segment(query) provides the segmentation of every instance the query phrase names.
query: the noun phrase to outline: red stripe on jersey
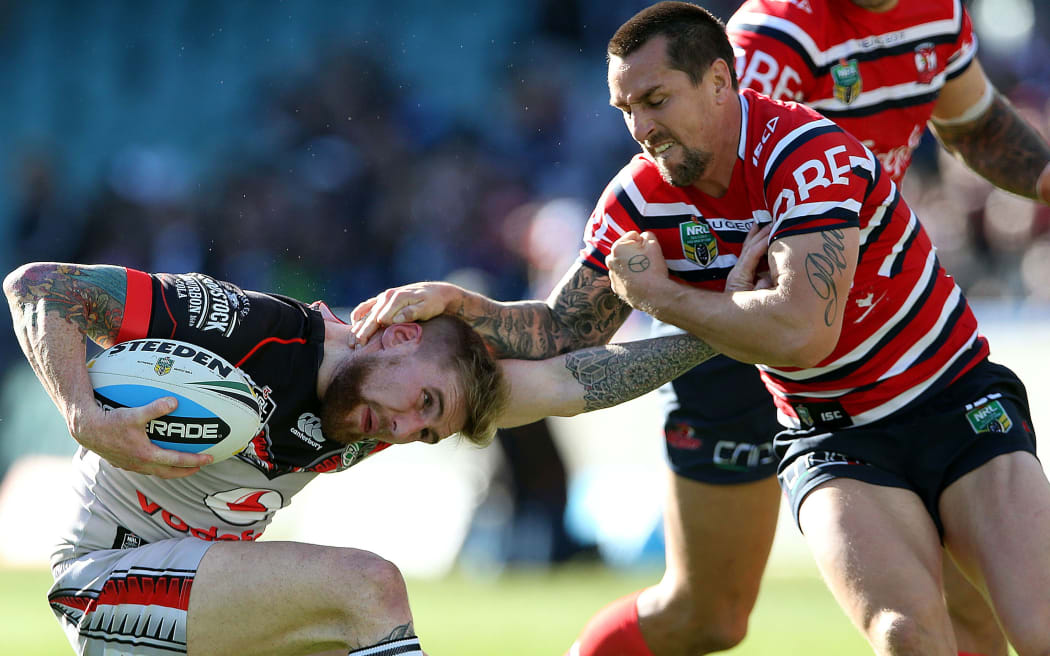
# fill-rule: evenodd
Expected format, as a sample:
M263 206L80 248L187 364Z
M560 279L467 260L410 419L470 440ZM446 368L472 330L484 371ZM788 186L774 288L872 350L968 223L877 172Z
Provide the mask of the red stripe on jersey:
M152 307L152 280L150 276L142 271L126 268L126 289L124 314L120 329L116 338L117 343L143 338L147 336Z
M257 344L244 356L235 364L236 367L240 367L255 354L255 352L263 346L269 343L290 344L294 343L305 344L307 339L301 338L284 339L275 337L271 337L261 341Z

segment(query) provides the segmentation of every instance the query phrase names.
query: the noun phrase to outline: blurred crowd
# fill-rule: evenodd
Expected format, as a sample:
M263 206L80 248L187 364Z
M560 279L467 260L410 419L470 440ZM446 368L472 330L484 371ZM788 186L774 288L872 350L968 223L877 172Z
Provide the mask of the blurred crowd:
M225 57L222 70L251 69L225 112L199 107L190 87L169 89L158 101L103 105L113 140L82 138L92 122L67 120L52 134L26 136L6 127L0 230L6 230L0 259L9 269L25 261L48 260L121 264L149 271L201 270L247 287L348 307L389 286L424 279L449 279L505 300L543 296L578 251L580 230L603 185L636 150L616 111L606 105L604 46L617 25L647 3L636 0L547 0L535 3L366 3L368 11L330 3L151 3L167 17L161 23L137 3L0 3L0 38L13 99L45 95L74 115L80 98L69 91L116 74L102 66L124 70L129 84L148 89L151 78L171 73L178 43L223 42L241 32L298 39L299 65L259 69L255 49L212 47L208 54ZM940 256L971 297L1050 303L1050 211L993 190L945 155L927 135L905 184L905 193L938 244ZM1034 27L1014 46L981 49L981 60L991 78L1045 132L1050 125L1050 8L1034 2ZM42 42L110 50L112 57L65 61L74 71L39 65L25 77L20 62L32 61ZM175 95L181 109L150 133L121 134L120 123L136 121L134 112L164 112ZM448 26L462 19L476 26L471 44L449 34L422 36L429 25ZM80 144L94 144L91 174L70 180L70 162L85 156ZM18 359L17 347L8 329L0 340L0 372ZM727 19L738 3L724 0L702 4ZM87 26L101 13L110 27L94 36ZM168 126L196 140L173 144L165 134ZM363 24L339 27L331 14L347 18L354 11ZM81 16L54 22L48 17L73 9ZM416 70L445 70L445 75L413 76ZM311 29L289 26L309 14ZM10 105L0 118L13 118Z

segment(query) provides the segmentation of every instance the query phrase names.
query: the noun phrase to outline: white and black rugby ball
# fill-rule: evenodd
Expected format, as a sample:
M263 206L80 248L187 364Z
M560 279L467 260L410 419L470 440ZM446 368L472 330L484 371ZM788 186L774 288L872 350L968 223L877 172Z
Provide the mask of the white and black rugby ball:
M170 339L141 339L120 343L102 352L87 363L96 401L105 409L143 406L159 398L170 396L177 399L179 405L173 412L150 421L146 427L147 436L161 448L212 455L215 463L225 459L244 448L262 428L261 405L252 382L242 371L211 351L192 344Z

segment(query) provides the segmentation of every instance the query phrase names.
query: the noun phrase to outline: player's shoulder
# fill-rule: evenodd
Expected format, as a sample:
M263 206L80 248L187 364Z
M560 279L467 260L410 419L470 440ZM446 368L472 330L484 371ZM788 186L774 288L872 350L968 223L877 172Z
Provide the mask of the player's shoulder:
M745 89L740 92L744 100L745 119L747 123L745 152L740 154L754 165L765 160L771 150L775 149L784 140L795 140L801 135L818 130L822 133L842 133L841 129L832 121L804 104L792 101L773 99L751 89Z
M821 34L829 15L824 0L747 0L734 13L727 22L727 30L731 32L756 32L760 33L781 32L793 32L797 34Z
M849 170L856 166L866 170L872 175L877 165L871 152L834 122L806 106L796 102L774 100L750 90L743 90L748 124L746 145L740 154L745 162L747 177L764 188L782 171L794 171L805 168Z
M684 192L665 181L655 163L650 157L643 153L639 153L632 158L616 175L608 184L603 194L601 204L606 208L616 205L629 204L644 214L645 206L651 203L659 203L674 202L680 199Z

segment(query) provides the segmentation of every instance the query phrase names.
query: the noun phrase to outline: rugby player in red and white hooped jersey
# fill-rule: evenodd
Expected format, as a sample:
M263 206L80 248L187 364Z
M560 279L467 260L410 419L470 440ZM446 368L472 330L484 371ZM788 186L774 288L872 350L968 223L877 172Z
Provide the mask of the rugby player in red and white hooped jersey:
M777 435L778 477L831 590L878 654L956 654L957 646L941 592L942 544L965 572L987 592L1009 639L1021 655L1050 653L1050 592L1050 487L1035 455L1025 390L1012 372L988 361L988 347L961 292L940 265L926 233L873 153L826 118L796 103L778 103L747 89L738 94L730 61L723 57L698 67L682 66L674 53L692 40L683 24L703 13L693 5L661 3L627 22L610 42L610 96L644 151L616 178L592 218L588 241L592 264L608 266L614 290L633 306L700 337L739 361L757 363L787 429ZM769 272L760 289L726 294L704 288L704 274L717 279L719 266L763 261L767 243ZM1032 196L1049 157L1039 141L1025 189ZM738 221L770 224L740 244ZM668 225L669 210L704 227ZM699 269L689 251L707 250ZM714 31L701 38L729 44Z
M790 200L803 210L827 213L819 221L791 214L775 236L778 248L835 226L849 211L860 215L860 200L820 206L821 190L857 191L855 177L877 171L878 185L884 189L890 177L866 150L864 155L828 121L806 135L835 143L816 159L805 159L794 196L766 198L764 178L744 179L747 194L697 184L698 191L715 209L684 199L674 184L661 186L649 160L666 155L695 170L713 166L703 152L685 146L713 141L721 146L720 174L735 179L744 160L768 160L799 108L785 109L785 117L769 116L743 134L706 120L712 107L678 100L655 87L621 107L635 137L651 155L637 159L611 184L594 214L583 259L545 303L501 304L443 284L417 284L389 291L354 310L360 338L387 322L445 311L465 317L504 353L535 357L583 343L608 339L624 319L624 309L612 301L602 259L613 240L631 229L654 229L664 238L676 282L715 289L738 257L746 230L758 220L772 221L774 200L780 200L780 214ZM584 656L705 653L728 648L743 638L775 527L778 492L762 478L777 465L767 444L776 422L764 415L755 372L722 358L677 380L697 402L669 407L667 438L673 476L667 514L667 572L661 584L627 597L604 609L586 628L572 652ZM907 210L888 208L864 213L866 260L860 270L865 277L883 270L897 284L916 281L918 255L925 253L923 276L938 270L927 239ZM813 406L830 417L848 417L857 411L859 423L891 408L874 397L903 393L911 405L919 405L922 392L944 384L928 378L917 386L891 368L872 392L833 401L851 408ZM869 292L849 301L850 320L873 321L877 315L903 326L916 319L931 328L932 310L916 310L916 317L894 317L874 279ZM916 290L928 302L952 303L961 315L947 314L954 331L933 333L946 343L965 338L972 316L942 273L924 280L937 282L930 291ZM900 641L913 615L896 624L893 604L880 610L869 604L872 640ZM972 352L952 353L952 365L964 369L981 358L982 342L970 326ZM678 112L674 128L649 122L647 136L633 113L665 113ZM793 370L767 374L783 395L793 394ZM1033 182L1046 165L1045 147L1035 140ZM762 343L780 344L792 334L782 328L759 336ZM704 69L721 57L729 69L734 58L727 45L716 57L705 53ZM849 331L842 344L857 342L857 353L865 353L864 333ZM857 364L857 371L838 369L849 377L873 374ZM921 340L904 349L900 362L908 362ZM644 184L637 184L631 173L645 169L649 162ZM805 220L795 236L784 230L795 220ZM734 326L729 337L747 336L746 326ZM929 368L926 350L938 350L925 344L918 359ZM786 144L775 157L798 157ZM828 256L846 252L829 240ZM745 93L749 106L769 102ZM830 291L827 280L818 274L812 281ZM733 206L748 199L758 203L755 208ZM790 418L793 407L784 407L784 418ZM688 44L681 53L701 50ZM810 413L805 404L794 415ZM886 193L877 203L897 197ZM907 255L892 255L908 246ZM919 340L918 331L904 331ZM898 212L892 226L885 223Z

